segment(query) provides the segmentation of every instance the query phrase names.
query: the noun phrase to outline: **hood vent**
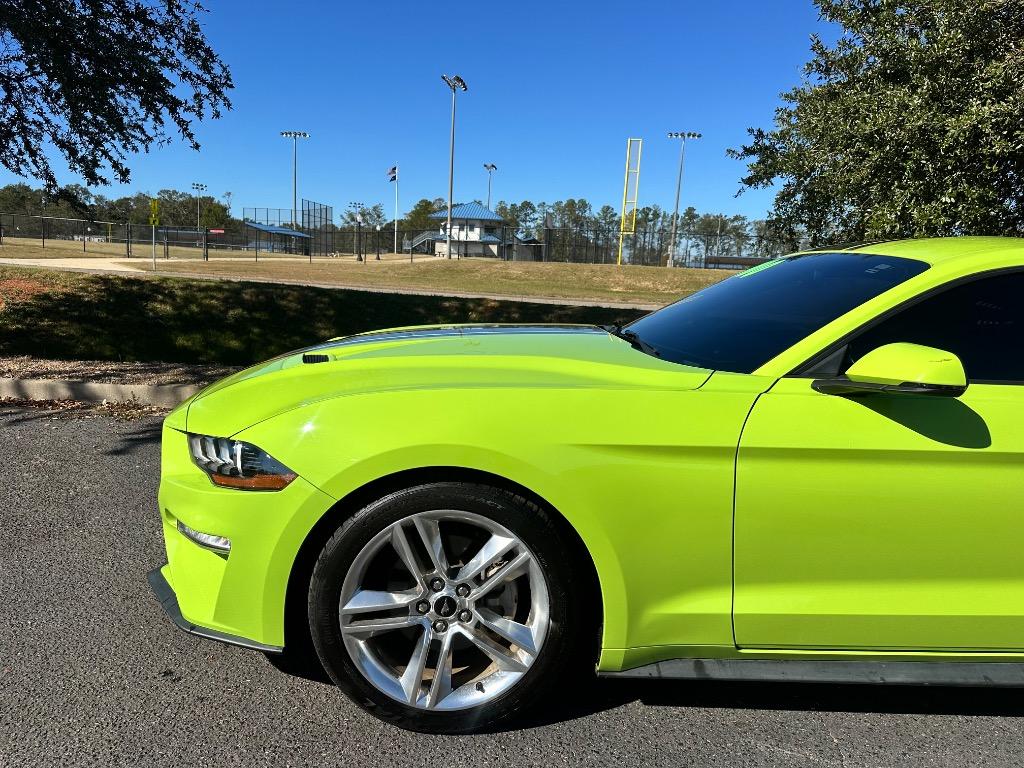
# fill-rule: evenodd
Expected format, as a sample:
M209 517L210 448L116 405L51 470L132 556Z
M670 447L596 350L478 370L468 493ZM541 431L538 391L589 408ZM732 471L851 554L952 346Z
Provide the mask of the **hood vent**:
M330 358L328 354L305 353L302 357L302 363L309 364L324 363L329 362Z

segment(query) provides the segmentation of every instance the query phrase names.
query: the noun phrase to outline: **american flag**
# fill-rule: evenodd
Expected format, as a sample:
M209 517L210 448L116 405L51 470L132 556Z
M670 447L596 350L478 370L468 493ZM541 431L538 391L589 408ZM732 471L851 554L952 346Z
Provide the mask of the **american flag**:
M397 181L398 175L398 167L397 165L390 168L387 173L390 182Z

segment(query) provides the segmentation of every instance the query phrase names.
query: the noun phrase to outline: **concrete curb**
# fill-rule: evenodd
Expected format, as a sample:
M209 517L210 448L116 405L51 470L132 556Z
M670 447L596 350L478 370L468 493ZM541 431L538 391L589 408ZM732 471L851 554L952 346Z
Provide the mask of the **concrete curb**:
M0 377L0 396L28 400L74 400L91 403L112 402L134 402L145 405L172 408L202 389L202 385L162 385L106 383L47 379L24 379Z

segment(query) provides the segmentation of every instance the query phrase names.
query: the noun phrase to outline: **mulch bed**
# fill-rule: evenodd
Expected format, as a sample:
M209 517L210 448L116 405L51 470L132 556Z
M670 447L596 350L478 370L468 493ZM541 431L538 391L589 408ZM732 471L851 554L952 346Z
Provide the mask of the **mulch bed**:
M227 366L153 362L72 361L40 359L28 356L0 356L0 377L28 379L55 379L102 383L169 385L187 384L204 385L236 372L240 368Z

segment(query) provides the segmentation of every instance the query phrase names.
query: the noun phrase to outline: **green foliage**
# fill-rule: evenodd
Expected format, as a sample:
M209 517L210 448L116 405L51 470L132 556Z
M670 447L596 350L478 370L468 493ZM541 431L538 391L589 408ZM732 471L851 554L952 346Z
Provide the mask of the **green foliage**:
M400 228L410 230L432 230L438 228L437 223L430 218L431 214L441 210L444 204L440 199L430 200L425 198L418 201L399 224Z
M349 205L342 215L342 226L346 228L353 228L357 226L357 217L361 215L362 221L362 226L372 228L379 226L383 226L388 220L384 212L383 204L378 203L368 207L359 202L349 203Z
M199 148L193 129L194 120L219 116L222 109L231 107L226 93L233 85L227 68L207 42L199 21L205 9L195 0L104 0L4 0L0 5L0 164L19 176L41 179L53 194L58 188L47 151L52 146L71 170L91 185L109 184L108 171L122 184L130 180L127 155L171 142L174 132L195 149Z
M750 187L778 186L773 215L777 233L796 240L804 230L814 242L967 234L1024 235L1024 28L1020 0L815 0L823 19L841 26L842 34L834 46L812 37L812 59L806 66L803 84L782 95L772 130L750 129L751 142L729 154L750 163L743 184Z

